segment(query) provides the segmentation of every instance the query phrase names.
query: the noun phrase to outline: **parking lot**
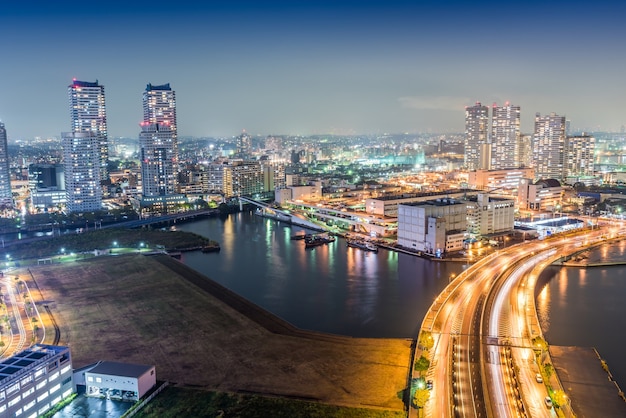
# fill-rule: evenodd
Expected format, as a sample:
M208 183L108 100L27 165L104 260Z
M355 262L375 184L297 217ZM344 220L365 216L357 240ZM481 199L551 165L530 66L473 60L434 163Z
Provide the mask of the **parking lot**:
M76 418L80 417L99 418L120 418L135 402L127 402L105 399L89 397L85 396L85 386L78 386L78 396L68 405L53 416L53 418L67 418L71 417Z

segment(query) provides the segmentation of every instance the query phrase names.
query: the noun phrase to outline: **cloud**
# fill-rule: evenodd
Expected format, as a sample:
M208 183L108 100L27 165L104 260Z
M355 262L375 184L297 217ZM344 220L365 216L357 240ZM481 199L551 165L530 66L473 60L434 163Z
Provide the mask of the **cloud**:
M443 96L407 96L398 98L398 100L403 107L412 109L425 110L452 110L459 111L464 109L468 105L472 104L471 99L465 97Z

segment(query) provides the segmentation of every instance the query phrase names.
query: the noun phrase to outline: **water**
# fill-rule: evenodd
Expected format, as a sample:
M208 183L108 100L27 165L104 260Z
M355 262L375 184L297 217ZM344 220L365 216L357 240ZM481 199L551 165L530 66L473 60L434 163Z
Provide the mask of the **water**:
M541 325L547 341L553 345L566 346L595 347L607 363L614 377L623 389L626 387L626 359L623 354L626 341L626 335L623 331L626 324L626 266L613 266L609 267L569 268L549 267L542 277L550 281L538 291L537 307ZM626 256L626 240L617 245L605 246L593 251L589 257L589 261L602 260L624 260Z
M291 236L303 229L247 213L232 214L227 219L211 218L178 225L176 229L194 232L218 241L222 247L220 253L191 252L183 254L183 262L244 297L300 328L357 337L414 338L428 309L435 297L446 286L451 275L460 273L466 267L459 263L435 262L382 249L375 253L347 247L344 239L338 239L333 243L306 250L303 241L291 240Z
M184 253L183 260L186 264L271 312L301 328L358 337L413 338L435 296L447 285L449 276L460 272L466 267L457 263L433 262L416 257L382 250L377 254L346 247L345 241L339 239L334 244L305 250L303 241L294 241L289 238L302 229L246 213L240 213L224 219L213 218L177 225L178 229L195 232L220 242L222 249L220 253ZM621 385L626 387L626 359L623 355L626 335L622 332L626 315L626 266L602 268L549 268L544 274L547 284L537 290L537 309L546 339L551 345L596 347ZM626 242L617 247L604 247L591 255L590 259L624 259L626 255Z

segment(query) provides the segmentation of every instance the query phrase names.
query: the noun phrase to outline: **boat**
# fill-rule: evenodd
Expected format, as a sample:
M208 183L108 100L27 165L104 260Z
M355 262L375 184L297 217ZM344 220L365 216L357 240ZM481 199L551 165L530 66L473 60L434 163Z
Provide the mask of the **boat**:
M201 251L204 253L216 252L220 252L220 248L221 249L219 245L208 245L210 246L206 246L202 247Z
M335 241L335 238L331 236L327 235L309 235L304 238L305 244L305 248L310 248L330 243Z
M349 239L346 242L346 243L348 247L359 248L361 247L361 242L357 240Z
M296 234L291 236L291 240L302 240L306 239L306 238L311 236L311 234Z
M350 247L358 248L364 250L374 252L378 252L378 247L374 244L370 242L352 239L352 240L348 239L350 240L347 240L347 246Z

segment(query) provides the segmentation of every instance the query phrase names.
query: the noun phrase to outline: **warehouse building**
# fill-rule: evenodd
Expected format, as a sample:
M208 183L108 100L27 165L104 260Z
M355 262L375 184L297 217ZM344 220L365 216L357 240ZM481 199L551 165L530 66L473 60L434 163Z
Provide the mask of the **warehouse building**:
M88 396L127 401L135 401L139 399L147 392L156 385L156 377L155 366L120 363L107 361L103 361L95 364L92 368L85 372L86 395Z

